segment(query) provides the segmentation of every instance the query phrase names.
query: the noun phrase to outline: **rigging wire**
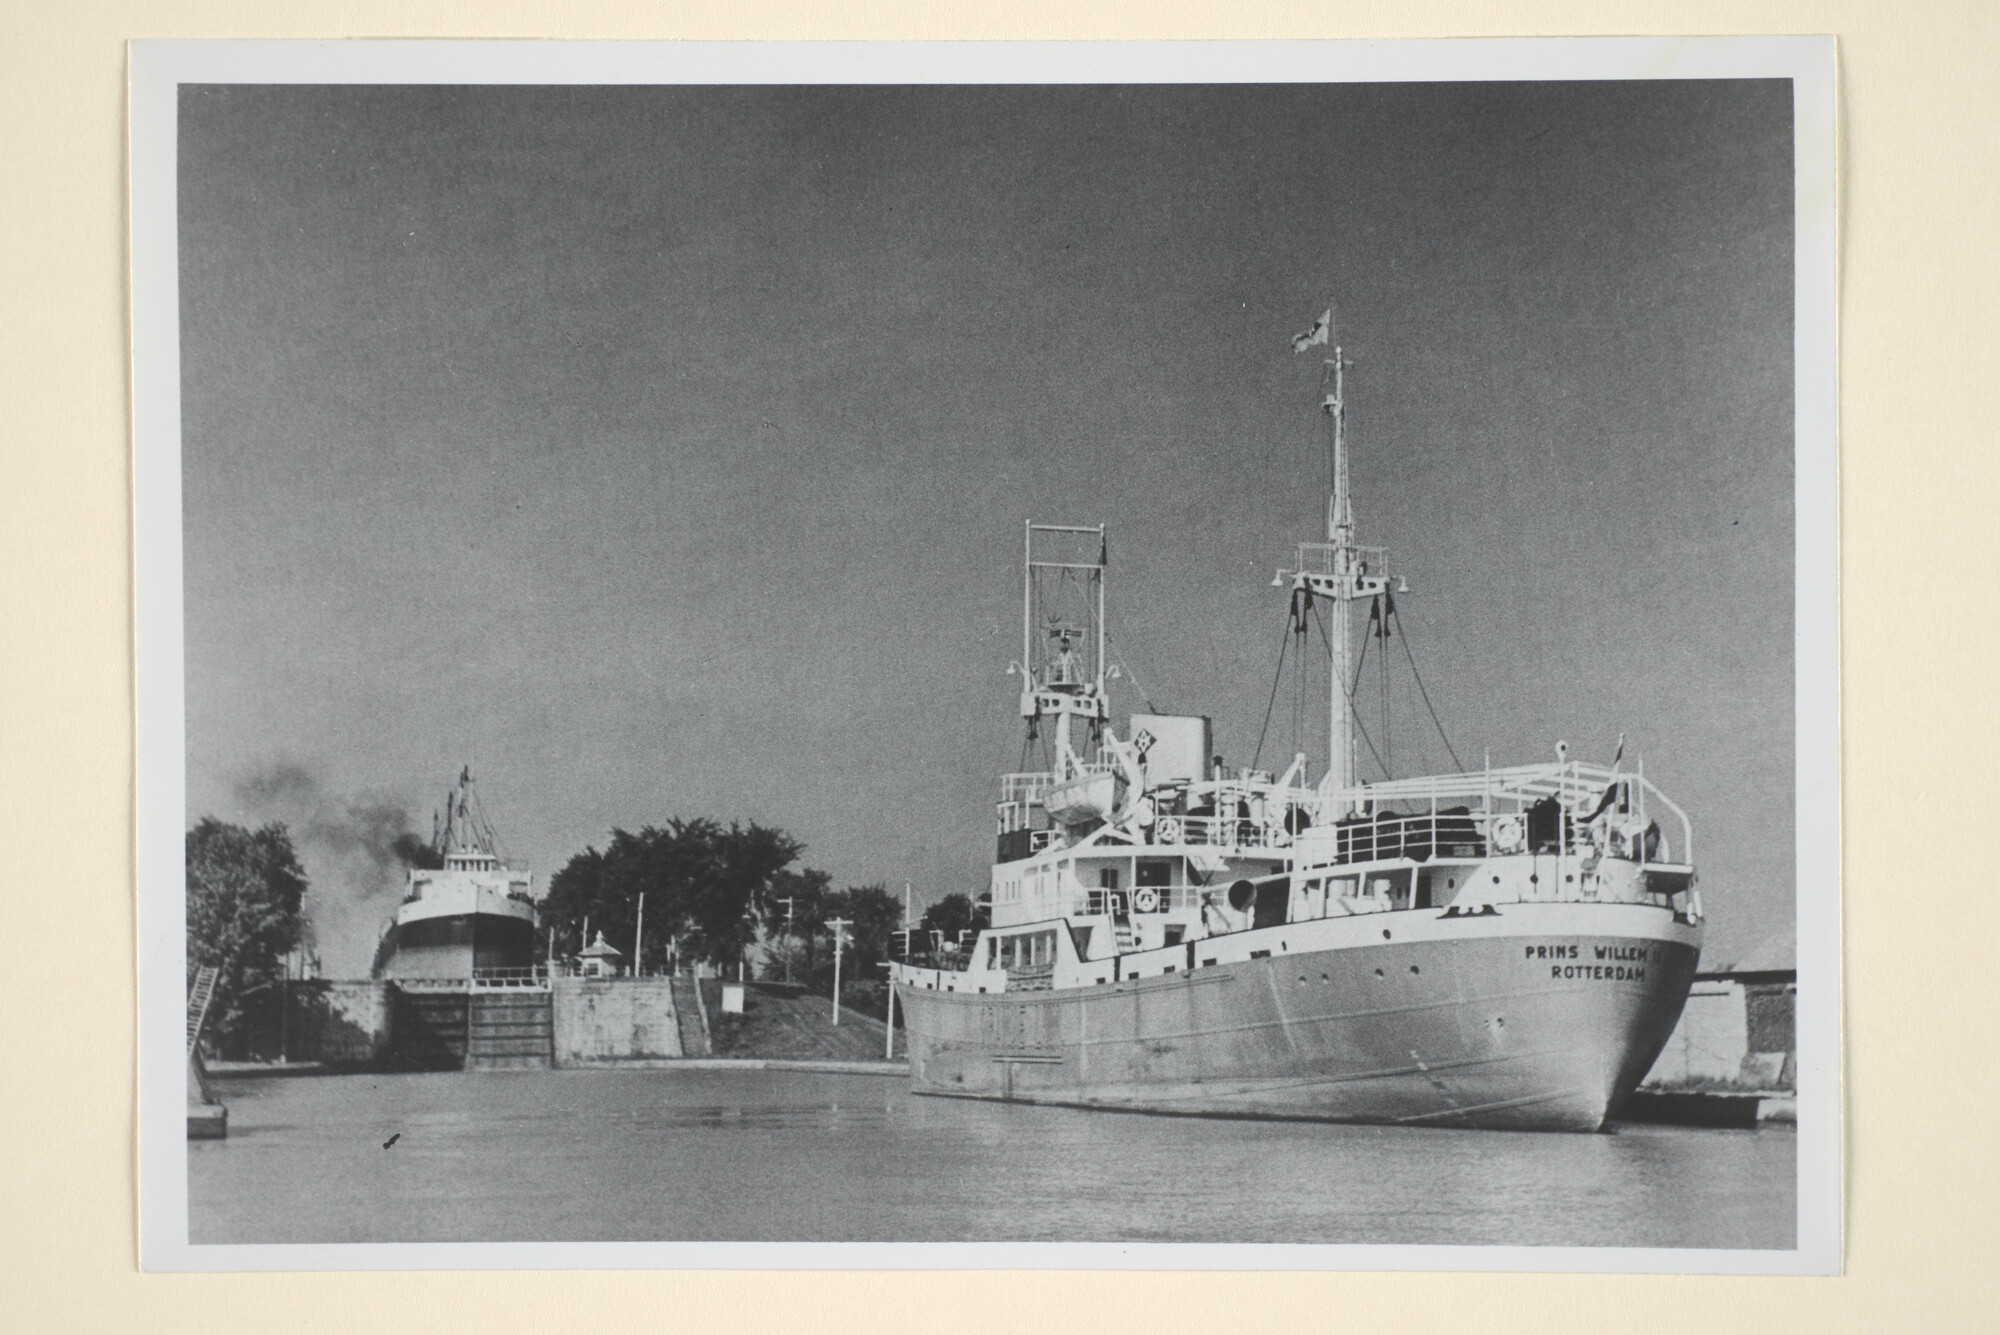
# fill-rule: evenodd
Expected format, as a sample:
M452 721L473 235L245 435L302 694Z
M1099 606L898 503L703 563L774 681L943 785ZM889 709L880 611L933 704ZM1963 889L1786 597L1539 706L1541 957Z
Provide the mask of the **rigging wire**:
M1292 659L1292 749L1297 752L1306 742L1306 647L1303 643L1298 650L1298 658ZM1300 610L1292 627L1292 635L1299 636L1306 634L1306 613L1301 603Z
M1281 638L1280 653L1266 710L1251 768L1256 769L1261 759L1261 754L1279 687L1283 680L1285 658L1292 635L1291 615L1288 611L1286 628Z
M1393 758L1389 693L1388 662L1385 643L1384 653L1380 656L1378 671L1379 695L1384 736L1383 751L1386 757ZM1377 621L1377 633L1385 642L1389 636L1388 613L1378 602L1374 610L1380 617L1370 618Z
M1393 775L1377 750L1355 707L1354 689L1347 689L1346 694L1349 707L1348 716L1354 723L1369 751L1384 774L1385 779L1392 779ZM1314 619L1320 630L1323 642L1331 659L1330 634L1315 605L1313 612ZM1354 682L1358 686L1361 670L1365 661L1367 637L1364 637L1361 659L1356 664Z
M1346 694L1350 704L1354 703L1365 666L1369 644L1374 636L1364 634L1360 653L1355 664L1352 678L1345 686ZM1329 659L1331 659L1330 637L1322 626L1322 635L1328 649Z
M1409 645L1409 638L1399 609L1394 609L1392 603L1392 610L1398 629L1402 631L1401 639L1416 685L1439 735L1459 772L1467 772L1464 764L1453 748L1423 684Z
M1158 714L1162 712L1137 680L1127 660L1121 656L1111 653L1116 659L1124 680L1128 681L1134 691L1146 704L1148 712ZM1108 624L1108 615L1105 630L1105 637L1108 654L1114 651L1116 647L1113 634Z

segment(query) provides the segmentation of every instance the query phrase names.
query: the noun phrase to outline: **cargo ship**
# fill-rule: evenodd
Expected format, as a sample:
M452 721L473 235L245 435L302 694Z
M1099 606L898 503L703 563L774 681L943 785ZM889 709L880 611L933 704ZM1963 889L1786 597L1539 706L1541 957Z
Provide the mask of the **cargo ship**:
M499 842L478 801L469 767L465 767L434 823L428 866L410 869L403 900L381 933L371 975L399 981L464 982L468 987L475 978L502 979L531 972L535 962L536 914L531 872L511 867L501 853Z
M1332 451L1325 540L1301 542L1272 583L1290 597L1287 645L1325 650L1328 732L1323 772L1314 780L1304 749L1280 773L1223 764L1206 717L1134 711L1120 736L1107 693L1105 586L1109 565L1103 526L1025 525L1020 713L1051 763L1002 777L990 921L961 956L892 964L893 1003L902 1009L914 1092L1143 1112L1498 1129L1596 1131L1644 1075L1675 1027L1696 969L1703 930L1688 817L1617 750L1609 764L1585 763L1559 742L1550 761L1413 777L1360 779L1357 735L1375 753L1356 710L1355 615L1368 608L1358 658L1399 623L1386 550L1358 544L1349 491L1345 368L1327 313L1294 347L1328 346L1315 411Z

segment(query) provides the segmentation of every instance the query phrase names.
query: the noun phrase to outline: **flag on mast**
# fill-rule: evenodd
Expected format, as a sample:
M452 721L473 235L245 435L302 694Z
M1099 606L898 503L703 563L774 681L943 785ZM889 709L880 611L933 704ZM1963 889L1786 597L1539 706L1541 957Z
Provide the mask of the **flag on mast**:
M1323 315L1317 319L1311 329L1292 338L1292 345L1295 353L1302 352L1314 346L1324 346L1329 345L1332 319L1332 312L1330 306Z

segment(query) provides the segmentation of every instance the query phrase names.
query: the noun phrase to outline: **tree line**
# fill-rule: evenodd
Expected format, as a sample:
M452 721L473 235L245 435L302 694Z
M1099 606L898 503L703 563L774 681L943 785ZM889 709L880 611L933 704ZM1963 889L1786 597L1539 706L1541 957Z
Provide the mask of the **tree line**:
M977 917L969 896L952 894L927 909L925 922L907 939L902 928L904 904L880 882L836 889L828 872L796 865L805 846L777 829L695 818L629 831L615 828L604 848L589 847L556 872L540 905L541 922L555 954L572 957L601 933L631 964L636 947L640 968L650 972L704 960L731 974L757 953L765 978L796 981L823 993L832 988L834 923L840 923L842 981L878 994L885 979L880 964L908 953L928 955L936 940L954 941ZM644 936L640 937L640 894L644 893Z
M758 953L765 978L787 978L823 993L831 990L834 922L842 922L842 989L878 1010L885 960L905 957L946 965L961 937L985 924L984 909L965 894L950 894L929 906L913 933L903 933L903 901L880 883L834 889L829 873L797 865L805 846L777 828L697 818L629 831L614 828L603 847L587 847L555 873L538 905L543 951L572 958L601 933L631 967L634 960L648 972L705 961L731 973ZM186 836L188 979L205 964L220 970L211 1016L215 1030L224 1034L242 1025L246 1006L277 983L287 955L300 946L306 924L301 909L308 882L285 825L273 823L255 830L203 818ZM411 837L396 849L411 867L434 867L437 859L428 845ZM644 936L638 938L640 895L644 895Z

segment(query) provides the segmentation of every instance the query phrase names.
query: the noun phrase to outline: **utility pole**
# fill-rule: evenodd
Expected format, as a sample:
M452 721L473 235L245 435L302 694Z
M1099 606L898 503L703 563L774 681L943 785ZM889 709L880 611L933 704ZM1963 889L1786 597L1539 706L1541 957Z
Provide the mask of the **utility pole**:
M791 948L793 937L793 921L795 897L786 897L776 902L782 902L787 909L785 934L786 946L784 954L785 982L789 984L792 980L791 973Z
M292 966L292 952L288 951L284 957L280 986L280 1045L279 1058L281 1064L288 1063L288 1038L289 984Z
M640 891L638 896L633 963L633 976L636 980L640 975L641 963L641 951L643 940L643 918L645 891Z
M834 969L832 1022L834 1026L838 1026L840 1013L840 983L842 948L845 928L849 925L849 920L837 919L829 919L826 925L833 929L833 938L835 953Z

